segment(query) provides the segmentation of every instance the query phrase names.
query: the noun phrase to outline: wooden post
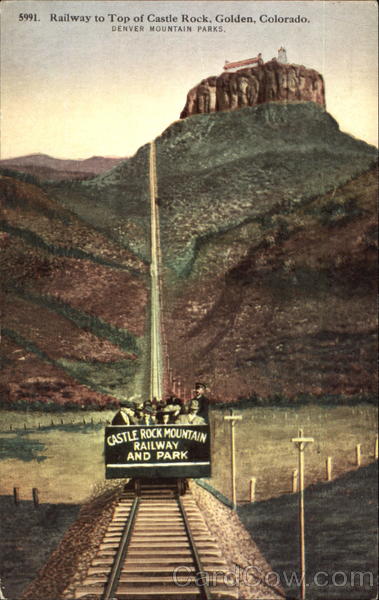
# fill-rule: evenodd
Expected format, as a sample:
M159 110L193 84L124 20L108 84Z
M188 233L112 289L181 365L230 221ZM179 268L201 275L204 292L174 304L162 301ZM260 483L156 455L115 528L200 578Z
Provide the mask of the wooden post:
M83 424L86 424L86 421L84 416L83 419Z
M230 421L231 425L231 467L232 489L232 498L233 510L236 510L237 506L236 497L236 472L235 449L235 424L237 420L242 420L242 415L233 415L233 410L231 410L229 416L224 416L225 421Z
M357 466L361 466L361 444L357 444L356 447L356 464Z
M37 488L33 488L32 490L33 502L35 507L37 508L39 505L39 493Z
M65 424L64 423L63 419L61 417L61 425Z
M13 425L11 423L9 426L10 431L11 430L13 429Z
M298 489L298 469L294 469L292 473L292 493L297 493Z
M54 422L55 421L51 420L51 426L54 426Z
M332 457L328 456L326 460L326 477L327 481L331 481L332 479Z
M250 502L255 502L256 486L256 479L254 476L250 481Z
M16 506L18 506L20 502L20 500L19 487L14 487L13 490L14 502Z
M378 437L376 437L374 451L374 457L377 461L379 453L379 448Z
M305 551L305 526L304 503L304 456L306 445L314 442L314 438L307 438L303 437L303 430L299 428L299 434L298 438L293 438L291 441L295 444L298 449L299 453L299 510L300 534L299 536L300 556L301 589L301 600L305 600L306 596L306 574Z

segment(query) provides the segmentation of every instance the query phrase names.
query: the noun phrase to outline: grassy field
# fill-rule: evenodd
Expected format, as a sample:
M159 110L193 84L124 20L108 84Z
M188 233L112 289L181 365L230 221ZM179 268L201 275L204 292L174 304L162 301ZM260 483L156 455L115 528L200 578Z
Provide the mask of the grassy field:
M289 492L292 488L292 472L298 465L298 453L291 439L297 436L299 428L303 429L304 435L314 438L314 443L308 446L305 455L306 474L305 481L306 485L324 481L326 472L325 463L328 456L332 456L333 478L355 468L355 446L361 443L362 466L374 460L374 448L377 431L377 408L371 405L343 406L322 406L311 405L293 408L249 408L233 411L243 417L236 427L236 441L237 499L239 503L249 501L249 487L251 478L256 477L256 500L263 500ZM213 475L210 483L227 496L231 498L230 451L230 424L222 419L229 411L214 410L212 414L213 424Z
M111 418L114 413L105 411L99 412L79 411L52 413L1 411L0 455L2 475L0 486L0 494L11 494L14 486L20 487L21 499L30 500L33 486L39 489L41 502L54 502L81 503L86 500L96 487L104 482L103 433L105 422Z

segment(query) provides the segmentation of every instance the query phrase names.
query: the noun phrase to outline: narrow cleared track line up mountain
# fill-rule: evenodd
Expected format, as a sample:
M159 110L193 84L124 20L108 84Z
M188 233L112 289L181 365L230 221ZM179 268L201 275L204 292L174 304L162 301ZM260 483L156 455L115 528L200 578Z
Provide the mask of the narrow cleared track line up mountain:
M159 219L157 203L157 187L156 156L155 143L151 141L150 148L149 169L150 191L151 217L151 259L150 274L151 288L150 337L150 398L155 398L160 399L162 395L162 371L161 348L161 313L160 306L159 261L160 254L159 245Z

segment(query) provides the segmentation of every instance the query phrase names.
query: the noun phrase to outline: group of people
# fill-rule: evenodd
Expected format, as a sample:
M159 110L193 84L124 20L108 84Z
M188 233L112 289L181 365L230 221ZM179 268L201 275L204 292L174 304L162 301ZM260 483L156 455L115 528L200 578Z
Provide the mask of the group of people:
M121 400L119 409L112 421L112 425L145 425L168 424L199 425L203 425L208 423L208 399L205 395L206 385L202 383L196 383L194 397L187 403L175 396L170 396L163 400L158 401L155 399L143 402L141 398L134 398Z

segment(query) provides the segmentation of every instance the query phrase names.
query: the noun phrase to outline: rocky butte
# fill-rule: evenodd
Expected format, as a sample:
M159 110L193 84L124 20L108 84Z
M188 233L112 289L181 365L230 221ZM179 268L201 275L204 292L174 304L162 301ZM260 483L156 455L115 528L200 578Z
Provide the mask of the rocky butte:
M181 113L180 117L185 118L191 115L221 111L233 110L249 106L254 106L269 102L314 102L325 108L325 94L323 76L313 69L309 69L302 65L288 64L282 63L273 57L272 61L231 72L225 72L218 76L212 76L205 79L189 91L185 107Z

